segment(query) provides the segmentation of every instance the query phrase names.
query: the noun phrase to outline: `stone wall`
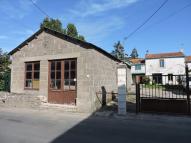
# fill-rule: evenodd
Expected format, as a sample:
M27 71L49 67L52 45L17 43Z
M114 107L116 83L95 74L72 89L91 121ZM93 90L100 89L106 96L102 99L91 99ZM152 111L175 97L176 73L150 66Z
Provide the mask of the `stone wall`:
M78 111L83 112L91 112L96 110L100 106L97 101L95 94L98 90L99 92L103 86L107 92L117 91L117 75L116 71L117 66L115 62L109 58L102 54L92 49L86 49L76 44L71 43L59 38L45 32L43 32L34 39L14 54L12 55L11 76L11 93L18 93L32 95L48 97L48 60L61 59L77 58L77 107ZM24 88L25 62L29 62L31 61L40 61L40 85L39 90L25 90Z
M91 109L94 111L100 108L101 106L101 105L97 97L96 96L96 92L117 92L117 63L104 55L94 50L90 50L87 56L88 61L87 64L87 69L89 77L89 94L91 95L90 97L92 102L91 103ZM102 99L101 94L98 95L100 95L99 98ZM108 96L108 95L109 94L105 95Z
M41 105L41 101L39 97L37 96L35 96L27 94L18 94L6 92L0 92L0 107L6 107L23 108L30 108L39 109L40 105Z
M81 64L80 61L82 62L84 61L79 59L83 56L79 56L85 52L86 52L86 50L78 45L68 42L44 32L37 37L37 38L33 40L18 51L14 54L12 56L12 60L11 71L12 69L11 76L11 92L16 93L24 93L38 95L42 95L47 96L48 94L48 60L61 59L76 58L79 60L78 64L80 68ZM32 61L40 61L40 89L37 91L29 90L25 90L24 88L25 62L29 62Z

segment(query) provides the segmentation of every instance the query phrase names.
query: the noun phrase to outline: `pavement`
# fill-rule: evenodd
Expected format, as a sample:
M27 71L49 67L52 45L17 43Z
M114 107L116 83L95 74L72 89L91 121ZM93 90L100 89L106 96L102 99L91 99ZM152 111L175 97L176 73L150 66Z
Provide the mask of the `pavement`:
M83 113L73 113L67 112L47 111L41 110L23 109L14 109L0 108L0 143L103 143L129 143L171 143L169 142L178 143L191 143L191 117L183 116L170 116L162 115L140 114L127 113L127 116L120 116L115 113L111 114L102 113L106 116L102 116L102 114L97 114L91 115Z

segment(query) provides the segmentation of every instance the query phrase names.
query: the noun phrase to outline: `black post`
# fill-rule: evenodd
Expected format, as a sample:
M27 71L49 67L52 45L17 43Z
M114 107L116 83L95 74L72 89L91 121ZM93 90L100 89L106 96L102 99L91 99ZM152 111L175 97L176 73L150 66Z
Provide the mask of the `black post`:
M187 63L186 65L186 88L187 102L187 111L190 116L190 95L189 82L189 71Z
M138 83L136 83L136 113L140 112L140 84Z

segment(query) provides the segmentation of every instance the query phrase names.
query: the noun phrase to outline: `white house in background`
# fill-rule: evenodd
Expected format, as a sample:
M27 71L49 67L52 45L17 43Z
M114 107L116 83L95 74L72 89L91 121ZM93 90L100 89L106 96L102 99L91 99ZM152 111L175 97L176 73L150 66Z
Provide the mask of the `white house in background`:
M134 59L130 59L131 65L131 67L132 81L134 85L136 82L136 76L138 76L141 83L142 81L142 80L145 75L145 59L140 58L136 58Z
M185 59L186 64L187 63L189 70L191 70L191 56L187 56Z
M184 56L183 52L175 52L173 53L169 53L151 54L146 54L145 60L146 70L146 75L149 76L151 75L151 78L157 83L161 83L165 84L171 82L175 82L176 78L175 80L176 77L173 77L173 75L181 75L185 74L185 54ZM162 75L166 75L168 76L163 76L162 78Z

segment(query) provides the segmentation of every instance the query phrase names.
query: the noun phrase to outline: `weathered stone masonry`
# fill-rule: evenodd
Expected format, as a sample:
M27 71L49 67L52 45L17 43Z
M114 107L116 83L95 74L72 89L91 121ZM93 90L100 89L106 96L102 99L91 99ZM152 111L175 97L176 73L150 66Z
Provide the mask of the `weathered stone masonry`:
M42 32L34 39L18 51L12 55L11 76L11 92L15 93L19 93L30 94L36 96L43 96L48 97L48 61L55 59L62 59L77 58L77 107L78 111L87 112L92 112L99 108L101 104L96 100L98 100L95 95L96 92L101 91L102 85L108 93L112 91L117 92L117 62L97 51L93 49L88 49L84 48L77 44L72 43L52 35L45 32ZM25 90L24 87L25 65L25 62L29 62L30 61L40 61L40 85L39 90Z

